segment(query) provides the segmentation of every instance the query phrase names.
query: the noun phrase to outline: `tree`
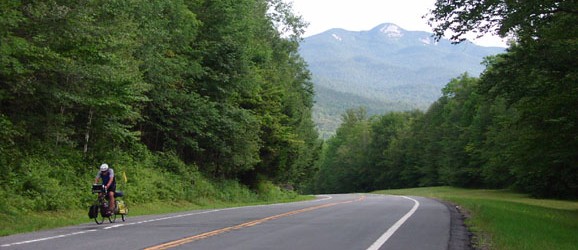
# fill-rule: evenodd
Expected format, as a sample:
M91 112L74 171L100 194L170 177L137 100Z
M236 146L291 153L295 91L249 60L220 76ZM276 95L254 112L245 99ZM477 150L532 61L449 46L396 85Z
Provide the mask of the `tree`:
M368 167L370 170L369 176L371 185L368 189L373 190L388 188L416 187L420 177L415 168L419 154L413 155L413 142L410 136L410 129L414 124L415 120L423 115L419 110L414 112L392 113L374 117L372 120L371 129L372 139L368 154L369 162Z
M515 37L520 41L529 39L532 40L540 37L545 28L561 20L566 20L567 25L571 25L571 20L576 18L578 14L578 5L575 1L557 0L508 1L502 0L489 0L477 1L473 0L459 1L451 1L437 0L435 6L426 16L430 25L434 28L434 34L437 39L444 37L445 33L451 31L451 39L457 42L465 40L464 35L470 32L478 33L480 36L486 33L497 34L502 37L510 35Z
M2 45L8 56L2 65L3 69L1 73L3 98L2 112L26 132L29 138L50 142L54 145L65 145L82 148L86 154L92 146L98 152L98 147L138 142L138 134L133 132L132 127L140 117L139 104L147 100L144 94L148 89L148 85L142 81L138 68L139 62L132 56L137 42L134 35L136 28L133 17L126 13L137 5L118 2L90 3L52 1L28 3L4 6L9 8L7 13L19 13L4 33L7 43Z
M498 58L482 76L481 93L496 101L503 100L507 108L515 111L516 115L509 124L520 135L509 142L510 162L512 171L516 176L516 184L519 189L540 196L571 196L575 194L575 182L573 177L576 170L576 164L578 144L574 138L577 133L578 129L575 125L578 121L578 114L574 108L578 103L578 89L575 84L578 79L576 70L577 62L559 53L566 53L578 55L575 50L558 48L552 44L538 43L532 45L514 46L509 53ZM550 50L556 57L541 52Z
M328 140L321 159L319 163L319 171L316 176L315 189L318 192L345 192L368 191L368 187L367 182L371 182L371 177L368 170L369 160L367 153L371 142L369 123L365 109L361 108L357 109L349 109L342 117L343 122L333 137Z
M490 63L480 82L480 95L497 102L504 101L507 110L514 110L516 115L508 127L517 132L517 137L510 141L506 147L509 157L498 157L507 160L501 164L511 164L511 170L515 176L515 184L519 189L538 196L576 196L576 172L578 146L576 142L578 115L575 108L578 103L577 77L578 53L577 39L578 31L574 26L578 20L578 1L559 1L537 0L535 1L437 1L436 8L429 13L430 21L438 38L448 31L453 32L452 38L459 42L465 33L471 30L479 32L496 32L502 36L509 34L516 37L516 43L511 46L506 54L497 57Z

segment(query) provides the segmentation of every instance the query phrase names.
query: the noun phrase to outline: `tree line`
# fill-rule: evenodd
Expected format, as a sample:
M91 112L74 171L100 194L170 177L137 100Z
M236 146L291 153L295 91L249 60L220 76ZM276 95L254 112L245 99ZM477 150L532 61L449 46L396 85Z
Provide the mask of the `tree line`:
M299 186L312 175L314 161L320 149L320 142L311 117L314 94L310 74L298 52L298 46L305 24L292 10L291 6L279 0L99 0L10 1L0 3L0 165L4 174L0 175L0 194L22 196L39 202L24 207L36 209L57 209L45 204L53 197L82 196L86 182L90 182L101 162L107 162L115 169L127 172L133 187L152 188L160 199L179 199L170 192L183 193L179 187L190 185L199 173L210 179L233 180L251 187L259 185L260 181ZM144 195L135 190L132 197L145 200Z
M570 1L536 1L522 2L492 1L462 1L458 2L438 1L429 16L439 39L446 31L451 30L455 41L460 42L466 30L477 30L481 32L496 32L504 36L509 34L513 39L506 53L487 58L485 62L486 69L479 78L462 75L449 82L442 91L443 95L425 111L397 112L369 118L363 108L350 110L343 115L343 123L334 137L328 140L319 164L319 172L311 188L316 192L350 192L394 188L442 185L465 187L512 188L540 197L557 197L578 198L578 59L578 30L574 25L578 20L578 4Z

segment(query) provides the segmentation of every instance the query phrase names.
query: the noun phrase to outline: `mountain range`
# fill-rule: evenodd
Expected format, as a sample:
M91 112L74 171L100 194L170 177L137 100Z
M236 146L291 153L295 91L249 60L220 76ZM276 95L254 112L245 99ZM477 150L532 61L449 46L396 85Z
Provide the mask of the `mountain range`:
M471 76L478 76L486 68L481 64L485 57L505 52L505 48L480 46L468 41L453 45L449 40L434 41L431 33L420 31L407 31L394 24L383 23L368 31L349 31L342 29L331 29L319 34L304 38L300 45L300 53L307 63L311 72L316 94L313 116L322 136L327 137L335 132L341 121L341 115L349 108L365 107L369 115L382 114L393 111L403 111L417 109L425 110L441 96L441 89L452 79L466 72Z

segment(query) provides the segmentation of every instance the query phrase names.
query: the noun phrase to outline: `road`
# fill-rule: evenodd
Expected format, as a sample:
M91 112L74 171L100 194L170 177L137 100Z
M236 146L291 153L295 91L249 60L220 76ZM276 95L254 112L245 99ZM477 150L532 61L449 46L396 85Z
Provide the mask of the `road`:
M437 201L425 198L368 194L319 195L317 200L282 204L196 211L163 215L130 217L124 222L97 224L92 223L32 233L13 235L0 238L0 249L146 249L252 249L315 249L349 250L358 249L366 250L387 249L448 249L450 237L450 211L447 206Z

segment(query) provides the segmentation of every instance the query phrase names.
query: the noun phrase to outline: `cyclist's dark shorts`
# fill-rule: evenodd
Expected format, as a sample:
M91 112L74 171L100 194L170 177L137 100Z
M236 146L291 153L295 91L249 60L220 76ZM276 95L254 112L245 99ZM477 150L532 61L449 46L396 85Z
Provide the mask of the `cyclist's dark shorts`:
M115 192L116 192L116 184L114 183L112 184L111 185L107 190L107 192L112 192L110 191Z

